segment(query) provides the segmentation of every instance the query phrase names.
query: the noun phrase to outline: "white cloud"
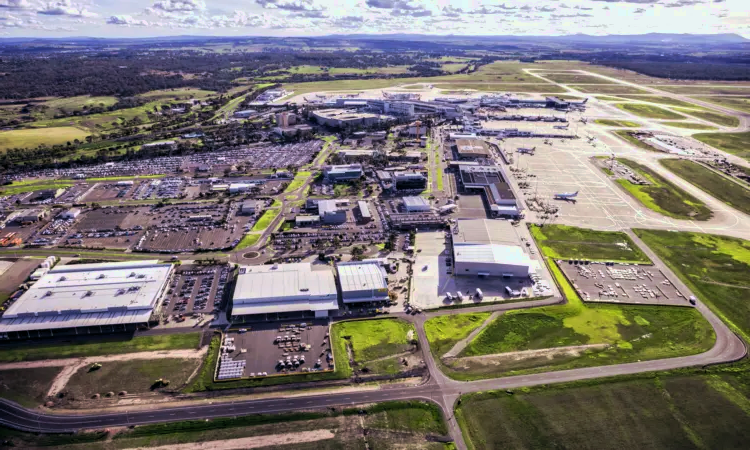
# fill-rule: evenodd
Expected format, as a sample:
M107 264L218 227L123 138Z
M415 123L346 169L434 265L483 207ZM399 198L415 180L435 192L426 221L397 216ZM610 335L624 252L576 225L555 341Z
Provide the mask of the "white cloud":
M149 26L149 22L142 20L135 19L128 15L114 15L109 17L106 21L107 24L117 25L132 26Z
M48 2L43 4L36 9L37 14L53 16L85 17L94 17L98 15L89 11L88 11L84 5L77 4L70 0L58 0L60 1Z
M14 10L31 9L32 7L31 3L27 0L0 0L0 8L5 8Z

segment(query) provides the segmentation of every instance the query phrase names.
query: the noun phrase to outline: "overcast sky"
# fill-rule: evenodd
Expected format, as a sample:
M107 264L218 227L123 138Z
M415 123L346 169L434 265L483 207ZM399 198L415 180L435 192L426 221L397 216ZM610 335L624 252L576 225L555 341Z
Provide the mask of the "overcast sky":
M340 33L399 33L500 35L631 34L654 32L683 33L737 33L750 39L750 0L507 0L502 2L485 0L249 0L69 0L50 1L32 0L0 0L0 36L61 37L65 36L138 37L173 35L231 35L306 36Z

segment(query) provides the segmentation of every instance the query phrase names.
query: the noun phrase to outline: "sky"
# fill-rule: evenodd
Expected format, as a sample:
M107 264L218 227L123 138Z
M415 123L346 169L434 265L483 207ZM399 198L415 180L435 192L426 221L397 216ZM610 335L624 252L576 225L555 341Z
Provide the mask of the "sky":
M180 35L249 36L307 36L360 33L373 34L404 33L472 35L500 35L639 34L652 32L701 34L736 33L750 39L750 0L508 0L502 1L472 0L146 0L0 0L0 37L54 37L77 36L108 37L146 37Z

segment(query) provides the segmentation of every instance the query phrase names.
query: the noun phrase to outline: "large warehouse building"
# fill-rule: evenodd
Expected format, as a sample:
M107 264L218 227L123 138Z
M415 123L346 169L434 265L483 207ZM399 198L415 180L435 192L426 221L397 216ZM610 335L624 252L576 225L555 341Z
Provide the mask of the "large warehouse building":
M487 277L492 276L522 278L527 278L535 272L535 264L519 244L519 239L512 225L505 221L482 219L458 219L457 224L457 231L454 235L453 241L454 269L456 275L467 275Z
M338 296L334 276L329 266L322 267L323 270L314 270L310 263L294 263L241 267L232 300L231 322L248 322L248 321L327 317L330 311L338 310Z
M7 310L0 320L0 338L16 339L129 331L148 324L154 311L159 309L173 270L172 264L159 264L157 260L147 261L68 265L56 267L43 276Z
M339 280L341 286L342 298L344 303L348 303L382 301L388 300L388 292L387 275L380 261L376 260L364 260L366 261L337 263L337 268Z

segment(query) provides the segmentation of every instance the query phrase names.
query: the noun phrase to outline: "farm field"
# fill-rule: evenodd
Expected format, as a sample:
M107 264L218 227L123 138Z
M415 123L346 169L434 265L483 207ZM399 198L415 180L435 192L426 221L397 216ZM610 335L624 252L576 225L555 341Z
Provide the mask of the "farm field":
M673 108L682 113L723 126L732 127L737 127L739 124L739 120L737 117L723 114L711 111L698 111L680 108Z
M355 364L361 368L369 368L377 373L383 371L389 373L398 372L397 355L409 352L413 346L412 341L417 339L416 332L414 325L400 319L376 319L374 320L359 320L340 322L333 325L338 339L342 340L345 346L351 349L352 356Z
M701 133L693 135L694 138L699 140L704 143L716 148L735 155L750 161L750 132L743 132L739 133Z
M684 449L714 448L742 449L749 437L750 416L745 405L749 404L747 379L744 372L725 370L714 374L664 374L521 389L509 396L504 390L464 395L455 413L469 447L477 450L501 448L507 449L550 448L618 450L623 448ZM579 409L580 413L571 414L571 408Z
M255 448L272 449L291 448L303 450L333 450L366 448L366 443L372 449L406 448L418 450L446 450L444 444L431 441L426 435L443 436L449 434L439 407L431 403L416 401L394 401L369 405L330 410L318 410L278 414L256 414L239 417L189 421L138 426L132 429L77 433L73 435L39 435L0 428L0 439L17 448L30 448L51 447L81 450L111 450L127 448L178 448L182 444L205 448Z
M666 109L655 106L643 104L629 103L620 103L613 105L620 109L643 118L658 119L664 119L673 120L682 119L685 117L681 115Z
M601 85L603 84L588 84L572 85L567 85L567 86L578 91L589 94L631 94L648 93L646 91L630 86L619 84Z
M707 96L705 97L696 97L697 99L733 109L744 112L750 112L750 98L734 97L717 97ZM750 92L746 95L750 96Z
M747 341L750 336L750 304L747 293L750 288L750 241L722 236L698 233L659 231L655 230L635 229L636 234L657 254L694 293Z
M71 126L58 126L54 130L40 129L20 129L0 132L0 150L6 150L10 148L24 148L31 149L43 144L50 146L59 144L63 145L69 142L73 143L77 139L82 142L90 133L79 128Z
M630 128L636 128L641 126L641 124L632 121L620 120L602 119L598 119L594 122L601 125L613 127Z
M166 389L178 389L186 382L188 378L201 363L200 359L165 358L165 359L105 362L100 369L90 371L90 366L82 367L72 376L64 389L72 398L80 400L87 399L98 393L103 397L106 393L111 392L117 393L123 391L133 394L147 393L158 388L154 381L161 379L170 381Z
M659 163L674 173L718 199L730 206L746 214L750 214L750 189L718 173L695 162L687 160L669 159L664 159L659 161Z
M703 221L711 218L713 213L705 204L647 167L634 161L618 157L617 161L629 167L635 171L642 177L652 184L646 185L638 185L624 179L618 179L617 183L627 192L646 207L661 214L678 219Z
M11 362L66 358L129 353L151 351L198 348L200 341L200 332L151 336L132 337L128 339L114 335L89 339L81 339L73 345L69 342L53 344L17 344L11 345L7 344L0 346L0 362Z
M626 233L620 232L599 231L562 225L546 225L542 227L535 225L530 225L530 232L546 256L558 259L582 259L617 262L629 262L650 264L651 262L641 249L637 247Z
M717 128L713 126L708 125L694 122L667 121L659 123L666 126L684 129L701 130L717 130Z
M4 398L18 403L25 407L35 408L44 403L47 395L54 379L61 371L63 367L42 367L38 368L20 369L4 370L0 371L0 398Z

